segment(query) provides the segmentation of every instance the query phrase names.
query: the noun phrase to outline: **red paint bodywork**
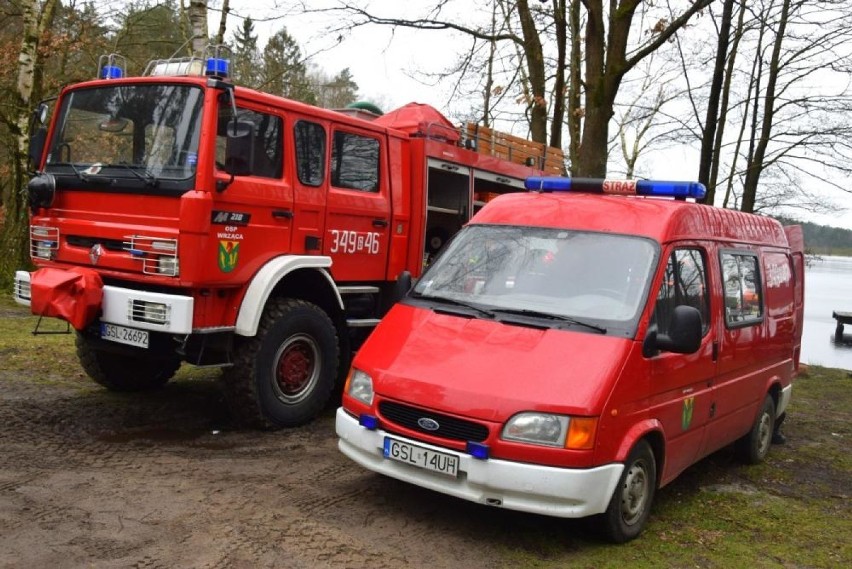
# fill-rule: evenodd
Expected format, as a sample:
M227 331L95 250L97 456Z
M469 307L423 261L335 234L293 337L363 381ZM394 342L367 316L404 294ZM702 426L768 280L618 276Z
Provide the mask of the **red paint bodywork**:
M204 91L202 124L194 188L180 195L146 195L108 191L86 191L74 188L57 192L51 206L40 208L32 214L31 225L57 228L62 237L53 260L34 259L36 266L63 269L80 266L93 268L107 281L194 297L193 329L197 331L233 327L249 284L261 268L280 255L322 255L332 257L331 276L337 284L389 285L405 270L416 277L422 272L427 210L427 161L432 159L507 176L519 181L543 171L459 147L456 140L423 137L421 122L451 124L434 109L421 105L392 116L398 118L414 112L419 120L399 123L389 119L370 121L241 87L234 88L238 107L279 116L284 123L284 161L282 177L276 179L242 175L234 179L214 166L216 154L217 110L222 92L202 77L137 77L105 81L92 81L68 87L60 95L60 102L76 90L120 83L192 85ZM380 144L379 191L372 193L331 187L328 175L319 187L301 185L297 175L293 126L299 121L310 121L326 128L328 145L335 130L376 137ZM178 277L142 273L140 263L124 251L106 250L95 268L89 258L90 247L71 244L64 239L68 235L85 237L95 243L104 240L126 241L128 235L177 240L181 271ZM240 247L237 265L231 272L221 271L216 260L223 227L210 223L213 211L235 211L251 215L251 223L238 228ZM378 255L342 255L330 251L333 230L366 231L381 233ZM49 136L55 136L56 124L52 124ZM276 216L272 212L284 212L292 215Z
M504 195L489 203L470 223L571 229L648 237L659 245L658 261L635 338L620 338L583 330L540 329L438 312L403 302L393 308L356 355L352 366L372 376L375 394L371 407L344 393L343 408L355 416L366 413L379 417L381 429L418 440L464 452L465 444L405 428L383 417L378 406L388 400L487 425L490 457L537 464L581 468L623 461L640 438L648 438L657 453L659 484L667 483L695 461L747 434L767 393L776 397L791 384L798 361L803 283L801 239L789 243L784 229L776 220L682 201L560 193ZM691 354L661 353L643 356L643 345L668 257L674 247L697 247L706 253L710 300L710 321L698 351ZM523 411L539 411L599 419L593 450L570 450L501 440L501 429L512 416ZM725 324L720 258L721 251L742 251L758 255L765 296L761 323L745 327L729 327ZM688 429L681 426L685 398L694 397L694 407ZM786 279L766 274L768 264L776 269L780 261Z

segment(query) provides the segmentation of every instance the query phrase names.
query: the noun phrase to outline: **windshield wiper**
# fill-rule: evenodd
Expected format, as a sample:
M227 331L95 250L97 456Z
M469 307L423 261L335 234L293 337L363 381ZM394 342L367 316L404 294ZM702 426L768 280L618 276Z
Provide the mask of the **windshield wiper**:
M110 179L99 175L87 173L77 168L74 163L68 162L55 162L57 163L48 164L48 166L68 166L73 172L80 182L86 182L111 183Z
M105 167L114 167L123 168L131 172L136 177L145 183L149 187L156 187L159 183L159 179L148 171L147 167L131 165L125 162L120 162L118 163L111 163L104 166ZM138 171L137 168L143 168L142 172Z
M494 308L493 313L500 313L546 319L551 320L569 323L569 324L582 326L603 334L607 334L607 329L592 323L579 320L566 316L558 315L534 310L526 309Z
M412 293L410 296L414 298L430 300L440 303L448 304L465 308L472 310L478 314L489 318L494 318L494 313L474 304L446 297L440 296L425 295L418 293Z

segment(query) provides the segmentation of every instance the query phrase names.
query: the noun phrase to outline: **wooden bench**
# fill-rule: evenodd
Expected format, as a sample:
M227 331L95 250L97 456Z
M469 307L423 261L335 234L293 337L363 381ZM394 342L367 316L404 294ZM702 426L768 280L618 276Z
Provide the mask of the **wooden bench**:
M852 324L852 312L843 312L833 311L832 317L837 320L837 325L835 333L835 343L839 343L843 342L844 324Z

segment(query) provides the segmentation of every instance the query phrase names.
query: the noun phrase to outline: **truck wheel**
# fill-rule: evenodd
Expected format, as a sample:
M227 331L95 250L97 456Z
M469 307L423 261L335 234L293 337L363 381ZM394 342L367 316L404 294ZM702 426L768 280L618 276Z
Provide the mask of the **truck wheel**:
M330 397L338 371L338 339L335 327L329 317L316 305L304 301L291 299L271 299L263 314L256 336L246 339L236 346L234 364L224 374L225 390L229 405L238 422L257 427L269 429L302 425L318 415Z
M741 460L747 464L755 464L764 460L768 453L771 444L775 421L775 403L771 396L767 395L756 419L749 433L737 442L737 451Z
M115 353L95 347L88 337L78 332L75 341L77 357L85 372L97 383L112 391L125 392L145 391L162 387L172 378L180 366L181 360L176 355L156 356L143 351L137 356L124 353Z
M598 528L605 538L615 543L624 543L637 537L643 530L649 516L656 488L656 464L653 452L647 441L641 440L633 448L625 463L625 467L606 511L597 518Z

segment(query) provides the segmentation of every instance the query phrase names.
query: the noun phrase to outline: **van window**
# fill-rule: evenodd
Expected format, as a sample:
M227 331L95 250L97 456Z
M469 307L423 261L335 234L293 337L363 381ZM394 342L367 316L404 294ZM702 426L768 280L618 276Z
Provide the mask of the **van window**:
M730 326L746 325L758 322L763 318L763 294L757 256L753 254L723 252L721 256L722 274L724 289L726 323Z
M346 132L336 131L333 137L331 164L331 182L334 187L351 189L372 192L378 192L379 158L379 143L377 139Z
M654 318L658 331L663 334L667 334L672 315L676 306L685 305L691 306L699 310L702 320L702 329L705 334L709 328L709 301L705 258L700 249L692 248L685 248L673 251L668 260L663 280L658 294Z
M300 183L309 186L321 186L324 180L324 170L326 151L326 134L323 125L306 121L299 121L295 123L294 131L297 171Z
M281 178L283 170L283 120L277 116L245 109L237 108L237 121L242 125L250 125L252 132L252 146L250 175L271 178ZM226 135L228 126L233 124L233 112L230 105L220 105L217 133L217 145L216 158L217 164L224 164L225 159Z

